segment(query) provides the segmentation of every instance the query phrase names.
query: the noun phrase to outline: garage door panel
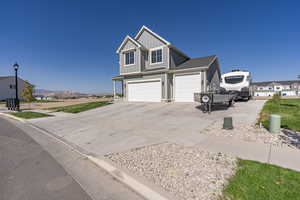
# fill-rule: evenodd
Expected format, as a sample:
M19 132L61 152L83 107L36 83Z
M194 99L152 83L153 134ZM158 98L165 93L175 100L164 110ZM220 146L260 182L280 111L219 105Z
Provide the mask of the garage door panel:
M194 102L194 93L202 91L201 90L201 77L200 72L199 74L187 75L175 76L175 101L178 102Z
M161 100L161 82L159 81L150 81L148 82L142 82L132 83L128 83L128 101L141 101L156 102L160 102Z

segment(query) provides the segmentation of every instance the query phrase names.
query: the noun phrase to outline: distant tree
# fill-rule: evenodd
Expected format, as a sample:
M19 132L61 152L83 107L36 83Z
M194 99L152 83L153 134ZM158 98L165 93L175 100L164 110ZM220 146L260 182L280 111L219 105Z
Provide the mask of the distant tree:
M300 75L296 76L300 79Z
M281 92L278 92L274 94L272 98L273 101L278 103L281 99Z
M25 86L22 92L22 95L27 102L30 103L35 100L35 98L33 94L34 93L35 85L30 84L28 81L25 81ZM31 107L31 106L32 105L28 106Z

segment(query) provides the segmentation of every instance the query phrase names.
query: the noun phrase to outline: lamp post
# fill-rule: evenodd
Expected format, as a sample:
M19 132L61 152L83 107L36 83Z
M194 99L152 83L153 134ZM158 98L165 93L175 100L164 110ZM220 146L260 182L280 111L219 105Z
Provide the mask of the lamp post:
M13 67L15 71L15 89L16 93L15 96L16 94L16 99L15 104L16 102L16 107L17 111L20 111L19 103L18 92L18 70L19 66L16 62L13 66Z

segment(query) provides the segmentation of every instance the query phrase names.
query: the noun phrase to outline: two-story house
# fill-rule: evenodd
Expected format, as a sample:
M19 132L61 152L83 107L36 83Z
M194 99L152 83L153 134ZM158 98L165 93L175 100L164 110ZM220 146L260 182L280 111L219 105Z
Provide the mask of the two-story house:
M191 58L168 41L152 31L148 27L143 26L134 38L127 35L117 50L119 58L120 75L112 78L114 85L114 96L116 92L116 81L121 81L123 97L124 100L131 101L169 102L171 101L180 102L194 102L193 97L196 92L206 91L218 88L221 74L218 59L215 55L197 58Z

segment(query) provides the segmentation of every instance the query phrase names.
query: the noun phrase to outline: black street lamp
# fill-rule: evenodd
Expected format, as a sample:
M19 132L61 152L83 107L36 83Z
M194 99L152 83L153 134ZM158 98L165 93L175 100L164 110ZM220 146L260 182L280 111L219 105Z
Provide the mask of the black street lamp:
M20 111L19 103L18 92L18 70L19 66L16 62L13 66L13 67L15 71L15 87L16 95L16 99L15 104L16 102L16 107L17 111Z

